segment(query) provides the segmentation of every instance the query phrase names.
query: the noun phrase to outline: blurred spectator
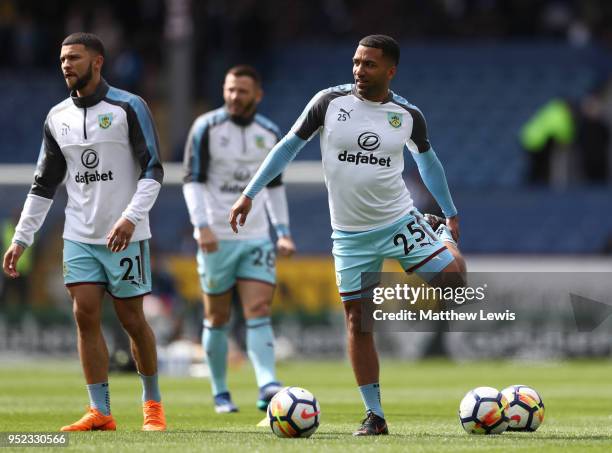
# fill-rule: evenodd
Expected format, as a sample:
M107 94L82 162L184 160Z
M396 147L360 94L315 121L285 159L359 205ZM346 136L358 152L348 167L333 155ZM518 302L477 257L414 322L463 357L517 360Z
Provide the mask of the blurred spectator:
M522 146L528 153L530 160L530 168L527 182L534 184L549 184L551 180L551 172L553 164L553 156L559 156L561 152L567 152L570 145L575 142L576 132L576 126L570 103L564 99L558 98L550 101L540 108L528 121L522 128L520 132L520 142Z
M602 95L598 92L593 92L584 97L576 106L566 99L553 99L540 108L528 121L520 131L520 141L523 148L530 154L530 170L527 181L534 184L550 184L558 186L565 186L571 181L576 181L602 184L608 181L608 150L610 143L610 131L604 113Z

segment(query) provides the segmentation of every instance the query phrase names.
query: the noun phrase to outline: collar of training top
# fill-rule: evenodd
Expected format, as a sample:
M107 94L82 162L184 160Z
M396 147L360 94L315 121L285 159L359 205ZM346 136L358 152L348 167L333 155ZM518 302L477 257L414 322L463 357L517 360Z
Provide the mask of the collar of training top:
M358 94L356 86L356 84L352 84L352 88L351 91L354 96L361 100L366 102L383 104L392 101L393 97L393 92L389 89L388 92L387 96L384 101L379 102L371 101L362 97L362 96Z
M77 107L82 108L90 107L98 103L104 99L109 89L107 82L101 77L99 84L98 84L94 93L88 96L80 97L77 95L76 90L71 91L70 95L74 103Z

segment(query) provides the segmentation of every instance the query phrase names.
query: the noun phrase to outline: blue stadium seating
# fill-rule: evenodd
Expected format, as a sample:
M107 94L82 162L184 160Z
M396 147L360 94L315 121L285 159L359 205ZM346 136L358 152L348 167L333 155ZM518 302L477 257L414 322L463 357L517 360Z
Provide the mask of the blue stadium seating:
M45 73L31 72L22 74L8 73L0 73L0 98L2 102L0 112L0 163L32 163L36 161L39 153L43 129L43 123L50 108L66 97L66 89L58 71L51 73Z

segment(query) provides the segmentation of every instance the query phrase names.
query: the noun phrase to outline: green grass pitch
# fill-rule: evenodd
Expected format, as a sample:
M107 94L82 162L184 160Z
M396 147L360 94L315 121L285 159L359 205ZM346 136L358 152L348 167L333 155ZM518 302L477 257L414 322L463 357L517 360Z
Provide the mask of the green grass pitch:
M471 362L457 364L445 361L406 362L382 361L382 397L391 434L374 438L353 438L351 434L363 416L363 407L348 363L298 361L279 364L278 374L286 384L305 387L316 395L321 404L322 420L318 432L309 439L278 439L266 428L255 427L263 414L255 409L256 392L253 375L248 365L230 372L230 386L241 413L220 416L213 412L208 381L203 379L161 377L161 387L170 430L165 433L141 433L140 382L135 374L113 374L110 379L112 409L119 431L71 434L69 450L122 452L127 451L153 452L224 451L232 452L271 451L379 452L396 451L426 452L521 451L555 452L562 451L612 451L612 363L591 361L541 363L503 362ZM87 399L79 366L74 362L12 363L0 364L0 431L56 431L61 425L74 421L82 415ZM483 385L502 388L510 384L525 384L533 386L542 394L546 407L545 421L537 433L507 433L497 436L468 436L459 425L457 414L459 401L469 389ZM59 450L39 447L31 451Z

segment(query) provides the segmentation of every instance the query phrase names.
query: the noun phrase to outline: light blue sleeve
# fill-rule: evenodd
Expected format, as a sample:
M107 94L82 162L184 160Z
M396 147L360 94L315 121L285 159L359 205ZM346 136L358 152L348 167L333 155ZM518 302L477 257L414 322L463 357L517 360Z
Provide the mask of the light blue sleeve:
M457 210L453 202L448 186L443 167L432 147L431 147L428 151L421 153L417 153L411 152L413 158L417 164L418 170L425 185L440 207L446 218L452 217L457 215Z
M302 139L293 133L288 133L282 140L278 142L270 152L244 191L243 194L252 199L273 179L280 174L295 157L299 151L303 148L307 141Z

